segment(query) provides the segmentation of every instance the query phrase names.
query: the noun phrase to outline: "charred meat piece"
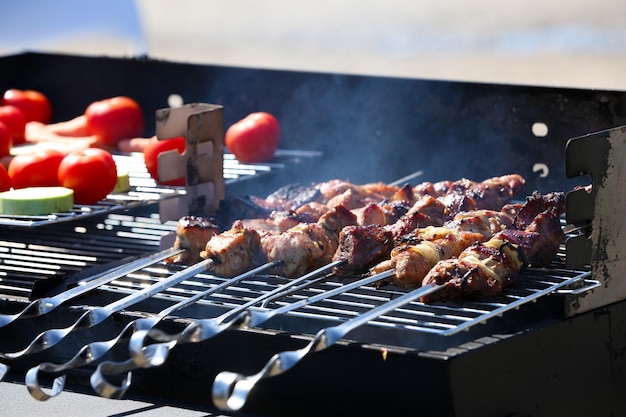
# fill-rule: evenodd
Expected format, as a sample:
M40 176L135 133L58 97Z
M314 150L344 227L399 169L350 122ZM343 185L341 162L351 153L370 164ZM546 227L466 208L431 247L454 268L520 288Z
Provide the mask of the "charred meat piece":
M477 204L474 198L468 196L463 194L450 193L439 197L436 199L439 201L447 208L448 212L452 213L456 213L464 211L471 211L477 209Z
M559 247L565 236L561 226L559 218L563 212L564 208L554 206L540 213L535 217L530 225L525 229L524 233L535 233L539 235L541 239L531 239L524 235L515 234L513 229L509 230L506 236L507 240L519 246L522 250L524 254L526 263L533 266L540 267L549 265L556 257Z
M385 214L386 222L389 225L394 223L401 219L408 211L412 205L407 201L402 200L400 201L391 201L381 202L379 205Z
M206 218L194 216L184 216L178 222L176 230L176 237L173 247L187 250L165 261L168 263L175 263L190 264L199 262L202 259L199 254L204 250L206 243L212 237L220 232L219 227L211 222Z
M205 249L200 255L204 259L212 259L216 262L212 269L214 273L221 276L230 277L240 274L262 261L260 249L260 243L261 239L259 233L252 229L245 228L241 221L235 221L232 228L222 233L214 235L206 244Z
M555 192L544 194L537 192L535 192L527 198L525 203L519 210L516 216L514 227L519 230L524 230L535 220L536 216L554 206L559 212L563 213L565 210L565 193L561 192Z
M333 272L340 276L344 276L361 273L376 264L388 258L394 246L394 238L392 232L379 225L370 225L368 226L348 226L342 229L339 235L338 249L333 256L333 261L342 260L346 260L346 262L334 268Z
M388 259L394 247L403 240L405 235L409 234L421 226L427 227L433 221L427 216L420 213L412 213L406 215L391 225L369 225L347 226L340 231L337 251L333 257L333 261L346 260L344 264L334 268L334 273L340 276L354 275L366 272L375 265Z
M417 196L414 188L408 184L401 187L388 198L388 201L397 202L405 202L409 204L413 203L416 199Z

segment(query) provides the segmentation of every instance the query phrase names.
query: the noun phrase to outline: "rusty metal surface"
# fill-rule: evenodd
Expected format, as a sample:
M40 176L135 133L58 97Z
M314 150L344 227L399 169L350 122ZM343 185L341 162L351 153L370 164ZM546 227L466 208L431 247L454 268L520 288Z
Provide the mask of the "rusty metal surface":
M582 312L621 300L626 297L626 282L623 278L626 270L626 222L623 215L626 211L626 126L612 129L572 139L568 143L566 151L567 161L566 169L568 176L590 175L592 187L590 193L583 189L572 191L567 197L567 220L571 222L591 222L591 229L590 233L576 237L567 242L568 258L573 262L587 262L591 264L593 276L602 283L602 289L591 292L571 302L569 308L574 312Z

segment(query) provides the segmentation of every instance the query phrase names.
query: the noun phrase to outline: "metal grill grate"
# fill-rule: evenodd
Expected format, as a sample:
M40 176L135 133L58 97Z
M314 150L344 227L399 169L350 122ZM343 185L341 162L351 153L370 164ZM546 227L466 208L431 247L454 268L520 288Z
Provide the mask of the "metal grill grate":
M512 310L567 287L571 289L574 284L587 288L594 285L588 269L566 270L561 261L556 261L552 267L541 269L529 269L517 284L505 290L503 295L480 301L459 303L441 302L430 304L414 301L369 322L369 326L414 332L423 332L445 336L456 334ZM267 324L267 329L278 329L299 334L313 334L322 327L339 323L350 319L398 297L408 291L391 285L381 287L363 286L291 311L284 316ZM179 315L186 318L199 319L216 316L276 289L287 282L284 278L272 275L257 275L197 301L191 311L182 310ZM126 294L133 293L168 277L183 268L161 264L150 267L113 282L102 288L108 291ZM323 280L312 281L310 286L274 299L265 306L252 306L253 310L275 309L340 287L351 280L343 280L328 274ZM156 299L177 302L223 283L225 279L206 273L201 273L155 296ZM383 340L371 340L370 342L383 342ZM412 343L410 337L407 342Z

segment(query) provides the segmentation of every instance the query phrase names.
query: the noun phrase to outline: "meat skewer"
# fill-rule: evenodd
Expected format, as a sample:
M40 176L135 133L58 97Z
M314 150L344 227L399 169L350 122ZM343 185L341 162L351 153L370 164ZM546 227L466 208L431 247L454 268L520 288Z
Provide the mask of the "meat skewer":
M358 215L339 204L319 218L316 223L301 223L284 231L250 229L246 227L244 221L236 221L231 229L213 237L207 242L205 250L200 254L204 258L211 258L217 262L213 270L217 274L229 276L240 272L256 262L283 261L276 272L287 277L297 276L328 263L332 260L339 246L339 235L344 228L358 224ZM433 223L438 223L449 216L450 208L431 196L426 196L417 202L395 226L406 232L401 226L416 226L428 216ZM503 195L511 195L515 190L508 185L512 182L511 176L504 176L500 181L503 185L495 193L483 192L481 196L501 199ZM386 216L379 212L372 210L377 216L369 216L381 223L386 222ZM491 188L486 187L481 183L475 183L479 189L494 189L492 184L499 181L491 179L486 182ZM515 187L524 182L519 176L515 176ZM474 195L478 194L474 188L468 188ZM457 196L463 197L462 193Z
M509 200L525 182L519 175L509 175L489 179L480 183L471 182L467 180L435 185L424 182L420 187L421 192L436 194L441 196L424 195L402 217L397 216L403 210L389 201L382 204L369 203L364 206L350 210L341 204L330 208L315 222L300 222L289 216L270 219L236 220L230 229L222 233L214 234L214 227L202 233L194 233L191 238L176 240L180 244L187 242L188 247L202 247L202 241L189 244L190 240L210 237L199 257L215 260L214 273L225 276L233 276L256 264L277 260L284 261L274 272L287 277L297 276L328 263L332 260L339 246L339 234L345 227L373 223L388 225L391 232L397 235L404 234L419 226L441 224L451 217L453 209L469 204L473 207L488 203L500 205ZM345 194L344 188L351 193L356 189L362 195L390 195L390 188L378 183L368 185L366 193L352 185L337 181L327 183L326 188L321 188L326 198L332 199ZM414 198L415 187L390 187L397 199ZM454 196L449 199L447 192L453 192Z
M479 298L500 294L504 288L516 282L526 266L531 265L540 267L548 264L555 258L558 248L564 237L559 218L564 212L565 193L553 193L542 195L534 193L516 216L515 225L520 229L506 229L496 234L486 242L471 246L462 252L458 258L440 261L425 277L422 284L444 285L441 290L422 298L422 301L428 303L443 299L452 300Z
M419 229L402 239L401 243L393 248L388 259L371 268L370 273L375 274L390 269L394 269L393 282L403 287L410 288L419 287L427 273L441 260L458 256L465 249L475 243L487 240L495 233L499 232L513 225L513 218L506 213L487 210L460 213L455 219L440 227L431 226Z
M360 274L379 263L396 257L392 252L408 251L397 258L422 259L419 273L403 274L402 269L416 262L403 263L394 279L403 286L414 287L410 280L420 283L426 273L438 260L458 255L463 249L473 242L483 240L480 234L486 239L503 228L510 227L509 215L512 208L503 206L519 191L523 184L523 179L516 175L496 177L477 183L466 180L454 182L438 183L436 190L434 185L426 183L422 187L433 188L429 193L438 194L437 199L428 194L416 202L406 215L394 224L385 226L347 227L342 230L339 239L339 247L332 260L348 260L333 271L339 275ZM408 239L404 236L419 227L432 226L442 226L447 222L448 229L430 229L421 236L412 235ZM416 243L436 240L444 253L434 252L430 243L422 243L419 248ZM466 212L465 219L458 218L456 223L450 223L454 215L463 209L473 209ZM378 272L395 267L395 259L377 268L374 272ZM430 261L424 261L425 253L431 253ZM411 217L418 213L420 218Z

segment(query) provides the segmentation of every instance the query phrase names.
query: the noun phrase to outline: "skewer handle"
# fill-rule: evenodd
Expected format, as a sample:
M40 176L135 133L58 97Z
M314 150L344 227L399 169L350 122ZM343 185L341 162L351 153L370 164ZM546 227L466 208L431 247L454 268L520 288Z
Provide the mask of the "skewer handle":
M182 249L177 249L171 248L137 260L103 274L97 275L86 280L82 280L83 284L79 285L52 297L41 298L33 301L24 308L21 312L14 314L0 314L0 328L4 327L20 318L41 316L50 312L62 304L70 300L95 289L100 286L143 268L182 252Z
M281 374L289 370L310 353L321 351L331 346L352 330L368 322L413 300L437 291L444 286L430 284L429 285L416 289L341 324L320 330L309 344L302 348L297 350L280 352L272 356L263 368L256 374L248 376L226 371L218 374L215 379L212 390L213 401L215 406L223 410L238 411L244 406L251 391L260 380Z

